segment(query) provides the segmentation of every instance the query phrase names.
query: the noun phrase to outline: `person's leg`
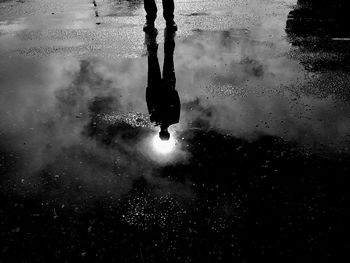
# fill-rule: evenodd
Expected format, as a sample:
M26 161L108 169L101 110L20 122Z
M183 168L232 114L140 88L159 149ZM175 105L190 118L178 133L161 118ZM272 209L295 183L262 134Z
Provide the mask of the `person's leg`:
M173 22L174 20L174 0L162 0L163 8L163 16L167 23Z
M150 116L150 121L160 125L161 121L161 113L159 109L160 108L159 104L161 99L160 95L161 83L161 75L159 63L157 55L158 45L154 39L147 44L148 58L148 73L146 93L146 100L148 109Z
M174 124L179 122L181 108L180 101L178 93L175 88L176 84L176 80L174 66L175 32L169 32L165 31L164 52L163 75L162 83L163 97L162 111L163 115L162 118L163 130L161 135L165 139L167 139L166 135L167 127Z
M174 66L174 58L173 60L175 45L175 32L168 32L166 29L164 39L164 53L163 74L163 80L166 85L166 87L171 89L175 89L176 80Z
M168 30L175 31L177 30L177 26L175 22L174 21L174 8L175 10L174 4L174 0L162 0L163 6L163 16L166 21L166 28L167 26Z
M157 55L158 45L157 43L152 43L147 46L148 54L148 79L147 84L149 89L156 90L160 88L161 76L160 68L158 59Z
M166 22L169 23L173 22L174 20L174 12L175 8L174 4L174 0L162 0L163 2L163 16Z
M157 16L157 7L155 1L156 0L144 0L144 6L146 13L146 21L150 23L154 23L155 20Z

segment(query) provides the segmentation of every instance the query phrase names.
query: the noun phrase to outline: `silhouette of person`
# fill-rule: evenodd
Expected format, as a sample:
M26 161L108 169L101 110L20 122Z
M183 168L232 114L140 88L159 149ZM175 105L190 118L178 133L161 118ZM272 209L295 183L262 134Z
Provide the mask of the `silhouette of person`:
M170 32L165 29L164 46L163 78L161 75L157 53L158 49L158 45L156 41L156 34L145 34L145 42L147 46L148 56L148 76L146 92L146 100L151 122L152 122L160 126L160 131L159 135L162 140L167 140L171 137L167 129L171 125L179 122L180 114L180 101L178 93L175 89L176 81L173 56L175 47L175 32Z
M155 21L157 16L157 6L155 0L144 0L144 6L146 13L146 22L143 28L144 32L149 33L155 32L156 30L154 24ZM175 22L174 21L174 0L162 0L163 10L163 16L166 22L166 28L170 31L177 31L177 26Z

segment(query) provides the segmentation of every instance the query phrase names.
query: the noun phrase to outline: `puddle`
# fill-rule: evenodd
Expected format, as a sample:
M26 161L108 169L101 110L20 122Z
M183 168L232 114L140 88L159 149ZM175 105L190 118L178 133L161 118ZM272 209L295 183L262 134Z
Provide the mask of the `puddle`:
M346 211L350 121L347 89L349 78L347 72L321 67L312 70L295 54L310 55L309 51L295 44L285 31L286 21L276 15L262 21L259 26L245 27L243 22L236 27L208 30L206 26L196 27L185 34L179 30L173 60L176 78L169 78L161 83L175 86L181 102L180 122L169 127L170 145L158 140L159 128L151 124L145 91L148 85L149 57L143 44L145 38L132 30L133 14L124 27L117 27L110 38L115 40L122 33L121 50L134 50L123 57L114 54L115 47L99 38L92 29L102 16L112 18L119 12L139 12L141 1L106 1L114 10L100 8L97 0L64 26L83 30L71 31L69 37L64 38L54 30L27 30L23 24L30 23L31 28L44 29L44 23L31 18L24 22L1 22L2 37L0 71L0 147L1 197L6 205L1 211L7 232L3 235L10 245L2 251L13 258L31 255L34 259L45 249L46 244L32 250L31 244L49 234L48 249L59 259L65 259L64 250L72 258L93 260L118 256L121 261L159 261L165 258L171 263L176 259L185 262L209 260L244 260L268 254L299 255L306 247L325 259L332 243L341 245L339 239L319 243L319 234L340 233L344 225L336 223ZM9 49L25 51L25 44L39 50L51 48L45 56L15 56ZM162 70L164 61L163 32L159 30L157 60ZM98 44L84 48L80 37L89 31ZM26 233L24 253L16 254L19 242L12 237ZM53 42L40 41L42 33ZM333 228L329 230L328 222L332 222ZM77 48L72 52L65 52L70 48ZM194 17L206 14L200 11ZM65 49L62 57L59 48ZM64 19L55 11L59 20ZM106 57L100 56L99 48Z

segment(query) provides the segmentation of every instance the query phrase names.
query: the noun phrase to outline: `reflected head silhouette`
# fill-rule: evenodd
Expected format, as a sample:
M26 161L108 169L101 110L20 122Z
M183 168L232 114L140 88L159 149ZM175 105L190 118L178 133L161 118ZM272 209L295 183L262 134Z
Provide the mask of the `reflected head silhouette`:
M171 137L167 129L171 125L179 122L180 114L180 101L178 93L175 89L176 83L173 56L175 48L175 33L165 30L164 35L164 51L163 76L161 74L157 53L158 49L158 44L156 40L157 34L145 34L145 43L147 47L148 55L148 76L146 92L146 100L151 122L161 127L159 135L162 140L167 140Z

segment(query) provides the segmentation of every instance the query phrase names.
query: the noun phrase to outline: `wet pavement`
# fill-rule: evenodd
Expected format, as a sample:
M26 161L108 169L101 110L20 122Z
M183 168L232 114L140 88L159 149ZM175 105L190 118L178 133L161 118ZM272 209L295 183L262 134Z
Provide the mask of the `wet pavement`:
M264 260L291 262L331 262L342 257L348 258L349 240L349 171L350 137L349 48L350 32L346 26L346 2L340 0L318 5L313 1L272 0L176 1L175 19L178 25L173 56L164 59L164 22L159 14L156 26L159 30L157 59L162 69L163 61L173 62L176 78L171 80L177 91L181 102L180 122L169 128L174 148L159 148L162 142L157 141L159 128L151 123L146 100L146 88L149 83L149 37L142 32L144 13L142 1L35 0L0 1L0 218L1 262L254 262Z

